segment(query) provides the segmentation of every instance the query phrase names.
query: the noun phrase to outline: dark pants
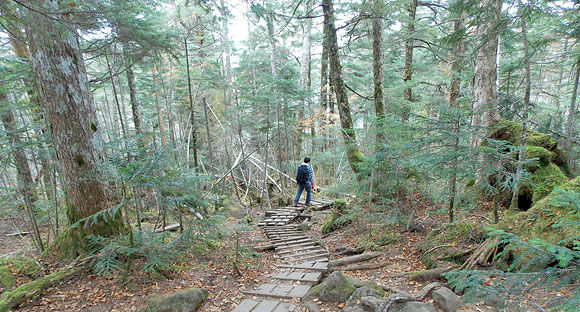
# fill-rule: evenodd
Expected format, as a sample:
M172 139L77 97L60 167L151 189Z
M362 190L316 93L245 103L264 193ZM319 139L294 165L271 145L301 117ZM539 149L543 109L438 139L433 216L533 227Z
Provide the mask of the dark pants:
M311 184L308 182L304 184L298 184L298 190L296 196L294 200L294 203L297 204L299 200L304 189L306 189L307 193L306 198L306 204L309 204L311 200L311 193L312 189L311 188Z

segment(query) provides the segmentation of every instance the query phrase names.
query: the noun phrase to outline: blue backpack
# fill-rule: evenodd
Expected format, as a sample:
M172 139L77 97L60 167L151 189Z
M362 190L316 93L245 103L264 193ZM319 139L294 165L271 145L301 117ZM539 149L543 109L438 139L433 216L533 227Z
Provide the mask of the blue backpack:
M303 164L298 167L298 168L296 176L296 181L300 184L306 184L307 180L308 182L309 170L308 165L304 164Z

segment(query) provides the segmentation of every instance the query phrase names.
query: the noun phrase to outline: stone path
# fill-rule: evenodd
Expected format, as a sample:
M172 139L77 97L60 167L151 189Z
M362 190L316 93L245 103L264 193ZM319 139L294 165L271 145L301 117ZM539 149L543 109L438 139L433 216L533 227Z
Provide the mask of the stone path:
M270 278L270 282L257 286L254 290L244 291L247 296L232 312L289 312L296 311L299 302L306 294L311 287L319 282L327 268L330 257L328 250L320 243L312 240L306 233L297 230L295 225L291 224L305 209L304 205L297 207L281 207L266 212L266 219L257 225L263 227L275 250L280 256L283 263L276 265L278 269ZM312 201L312 210L320 210L331 207L333 201L325 200Z

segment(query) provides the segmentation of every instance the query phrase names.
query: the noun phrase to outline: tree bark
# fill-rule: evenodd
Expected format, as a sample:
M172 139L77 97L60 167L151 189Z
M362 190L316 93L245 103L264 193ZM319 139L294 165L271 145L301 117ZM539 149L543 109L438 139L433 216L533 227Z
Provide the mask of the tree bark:
M303 32L302 45L300 71L300 77L301 99L301 105L298 111L299 112L298 121L302 123L305 128L306 111L306 107L308 106L309 99L307 94L309 85L309 79L311 56L311 39L312 19L307 19L303 21ZM305 9L306 14L311 11L312 7L312 0L306 0ZM310 125L311 127L314 125Z
M383 123L385 115L384 110L383 85L383 72L382 39L382 26L380 10L382 9L383 1L381 0L374 0L373 16L372 23L372 36L373 58L373 70L374 92L373 94L375 110L377 129L376 140L377 150L380 150L380 146L384 141Z
M47 120L52 131L52 137L63 178L67 201L67 216L71 224L110 208L106 186L100 179L100 165L104 160L104 146L101 136L101 130L98 124L92 95L76 32L66 28L65 15L48 13L43 15L29 10L25 23L39 94L40 101L47 115ZM71 232L79 233L81 240L85 235L92 234L106 236L120 232L123 228L119 213L105 222L103 218L98 218L98 222L89 222L82 226L72 227ZM41 12L55 12L60 9L56 0L34 1L34 6Z
M518 209L518 201L521 183L520 181L523 174L523 168L522 164L525 154L525 148L527 137L527 125L529 121L528 116L529 105L531 90L531 77L529 48L529 44L527 36L527 27L526 18L524 12L525 9L523 4L519 0L520 14L520 20L522 32L522 39L524 50L524 83L525 87L523 100L522 123L521 143L519 150L518 160L516 166L516 174L514 188L511 200L510 209Z
M356 137L350 112L349 102L344 83L342 79L341 67L338 48L337 37L334 21L334 13L332 0L323 0L322 4L324 15L328 17L327 32L327 36L329 51L330 70L332 85L334 86L337 100L343 137L346 148L348 161L351 168L355 173L361 172L359 165L363 160L363 155L356 144Z
M402 121L406 122L408 119L410 111L410 104L413 100L412 93L412 87L410 86L410 82L412 78L412 65L413 61L414 39L413 40L415 29L415 24L417 5L418 5L417 0L410 0L408 22L407 29L409 38L406 40L405 47L405 58L404 69L403 82L407 85L404 91L404 96L405 104L404 102Z
M579 82L580 74L580 55L576 62L576 69L573 88L572 96L569 108L567 117L566 124L565 142L564 147L569 156L571 155L572 149L572 139L576 109L577 105L576 106L576 102L578 91Z
M33 180L32 175L28 161L24 151L22 148L23 143L19 135L15 124L14 113L9 105L8 100L3 83L0 80L0 104L5 103L5 105L0 106L0 116L7 136L15 166L17 170L20 190L25 201L25 205L29 220L31 229L34 234L34 241L38 248L38 250L42 252L44 248L34 213L35 203L38 199Z
M156 107L159 127L161 142L161 146L165 149L167 145L167 141L165 131L163 116L160 103L159 96L158 86L157 81L157 77L158 71L156 67L155 66L152 70L153 85L155 98Z
M137 96L137 91L135 81L135 76L132 68L133 64L132 59L124 49L123 49L126 66L126 73L128 86L129 88L130 102L135 130L138 136L142 133L141 125L141 121ZM157 89L154 90L157 92Z
M479 21L476 32L480 42L476 53L473 83L473 114L472 125L475 129L476 133L472 136L471 143L473 147L480 147L484 133L482 127L488 127L492 126L499 121L500 117L497 107L497 61L498 39L499 37L497 28L499 20L501 5L500 1L496 0L482 0L480 6L482 13L483 20Z
M197 142L196 128L195 119L193 97L191 83L190 73L189 58L187 40L185 36L184 39L185 52L187 77L188 91L190 111L190 117L192 129L191 134L191 148L193 156L193 161L194 167L197 171L198 165Z
M465 47L463 37L459 37L453 45L452 52L453 56L451 71L453 76L450 83L449 104L452 110L455 119L453 122L453 153L451 161L451 175L449 181L450 192L449 203L449 221L450 223L454 222L454 205L457 191L458 152L459 154L459 125L460 117L458 113L458 109L457 100L460 96L459 92L461 83L461 72L463 68L463 60ZM465 16L463 12L459 12L459 17L454 23L454 33L458 34L462 33L465 26Z
M321 65L320 76L321 80L320 85L320 100L321 106L325 115L325 122L324 120L325 125L329 126L330 121L329 108L329 92L330 90L328 76L328 48L327 31L328 17L324 15L323 28L322 53L321 58ZM329 128L327 127L326 131L324 131L324 142L323 149L327 148L328 134Z

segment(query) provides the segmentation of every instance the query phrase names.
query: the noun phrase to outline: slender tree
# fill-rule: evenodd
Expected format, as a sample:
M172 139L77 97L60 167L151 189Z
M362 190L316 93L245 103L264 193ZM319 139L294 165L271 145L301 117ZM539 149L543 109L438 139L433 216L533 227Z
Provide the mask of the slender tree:
M332 83L335 89L337 100L343 137L347 152L347 157L350 167L355 173L359 173L362 169L358 166L363 160L363 156L356 143L356 137L350 112L349 102L342 76L342 72L338 49L338 42L334 19L334 12L332 0L323 0L322 4L324 15L328 18L327 31L327 37L329 50L330 72Z

